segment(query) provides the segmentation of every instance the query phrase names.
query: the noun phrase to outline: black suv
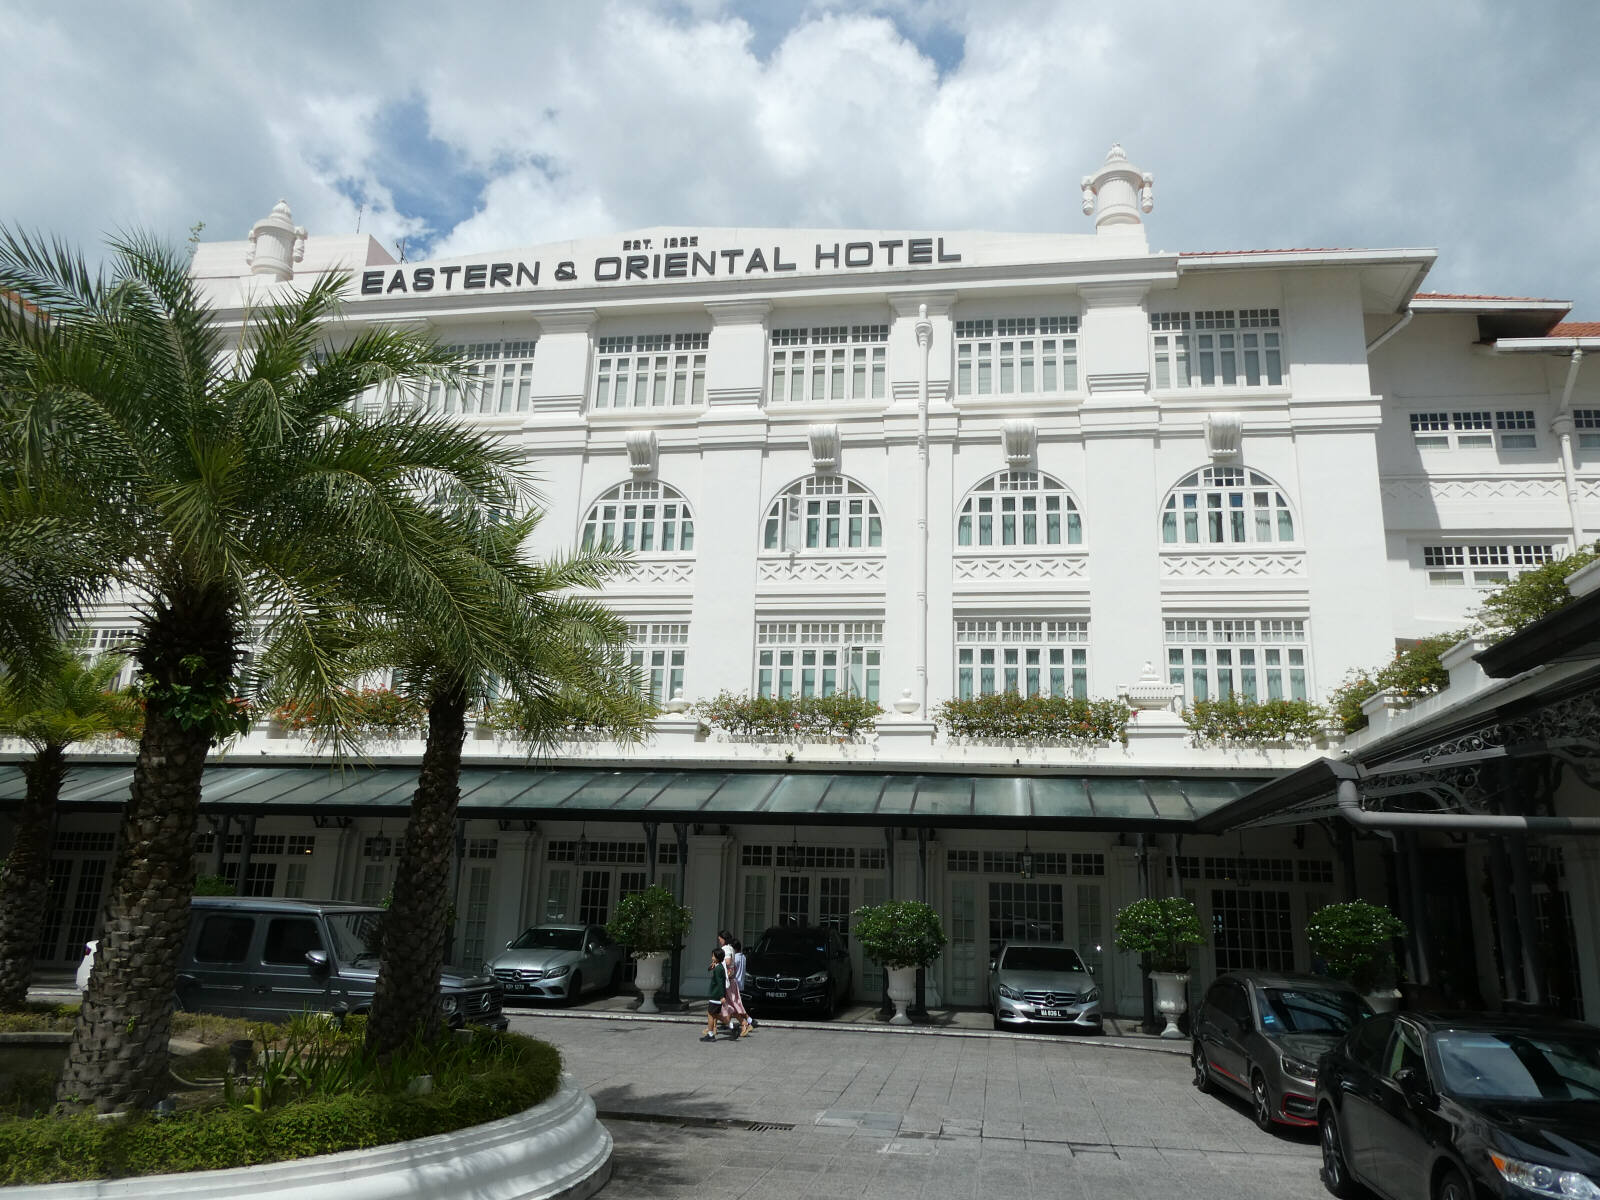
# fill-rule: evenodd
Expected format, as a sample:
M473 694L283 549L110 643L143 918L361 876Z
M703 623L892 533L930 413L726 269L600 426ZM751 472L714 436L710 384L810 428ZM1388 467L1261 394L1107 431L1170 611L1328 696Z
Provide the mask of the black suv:
M829 1020L840 1006L848 1002L853 986L853 967L842 936L833 929L813 927L774 927L767 929L747 955L744 1001L752 1013L763 1014L780 1010L803 1011Z

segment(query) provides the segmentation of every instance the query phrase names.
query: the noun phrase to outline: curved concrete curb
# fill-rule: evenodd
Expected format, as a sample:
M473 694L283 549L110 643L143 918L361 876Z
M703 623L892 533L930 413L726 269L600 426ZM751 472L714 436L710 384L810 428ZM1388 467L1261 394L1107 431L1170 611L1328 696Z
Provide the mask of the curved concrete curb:
M413 1141L244 1168L5 1188L5 1200L167 1200L218 1200L254 1194L305 1200L437 1200L441 1197L471 1197L475 1200L580 1200L597 1192L610 1179L613 1143L588 1094L564 1076L555 1096L538 1106L495 1122Z

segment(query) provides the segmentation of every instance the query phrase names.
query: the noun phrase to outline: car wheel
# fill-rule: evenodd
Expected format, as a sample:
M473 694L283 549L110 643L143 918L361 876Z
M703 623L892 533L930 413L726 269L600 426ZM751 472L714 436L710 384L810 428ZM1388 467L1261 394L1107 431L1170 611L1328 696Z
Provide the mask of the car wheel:
M1264 1075L1258 1070L1252 1073L1251 1091L1252 1103L1252 1116L1259 1128L1270 1133L1274 1127L1270 1094Z
M1211 1092L1213 1088L1207 1056L1202 1046L1196 1043L1193 1049L1192 1059L1193 1071L1193 1086L1203 1094Z
M580 972L575 972L572 976L571 981L566 999L569 1004L575 1004L581 1000L583 988L583 979Z
M1331 1110L1325 1106L1320 1115L1320 1128L1319 1132L1322 1160L1321 1178L1327 1191L1336 1197L1345 1198L1354 1196L1357 1190L1346 1163L1336 1117Z
M1471 1200L1471 1194L1467 1182L1459 1172L1452 1167L1446 1167L1439 1175L1434 1191L1435 1200Z
M614 966L607 989L614 994L622 988L623 974L623 968L620 962Z

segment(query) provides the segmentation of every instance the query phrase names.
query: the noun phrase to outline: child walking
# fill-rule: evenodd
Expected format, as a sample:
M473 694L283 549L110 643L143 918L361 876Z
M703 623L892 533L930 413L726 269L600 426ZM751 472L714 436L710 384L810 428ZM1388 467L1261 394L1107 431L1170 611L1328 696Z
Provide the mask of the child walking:
M725 952L719 945L713 952L710 968L710 988L708 994L708 1003L707 1026L699 1040L703 1042L714 1042L716 1038L716 1030L723 1011L723 1001L727 990L728 974L724 964Z

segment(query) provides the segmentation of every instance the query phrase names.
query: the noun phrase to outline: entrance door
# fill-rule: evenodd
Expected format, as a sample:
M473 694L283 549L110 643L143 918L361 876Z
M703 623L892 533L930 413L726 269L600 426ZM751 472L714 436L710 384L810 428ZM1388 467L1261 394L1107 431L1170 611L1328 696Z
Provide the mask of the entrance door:
M1058 883L1012 880L990 880L988 887L988 947L991 961L1003 942L1065 943L1066 938L1065 910L1062 885Z
M85 943L93 935L103 899L110 862L110 858L55 858L51 863L47 907L36 948L36 958L41 965L78 964L85 952Z
M956 879L951 882L951 902L949 927L948 974L949 997L950 1003L962 1005L981 1005L987 1003L984 973L980 970L978 936L976 880Z

